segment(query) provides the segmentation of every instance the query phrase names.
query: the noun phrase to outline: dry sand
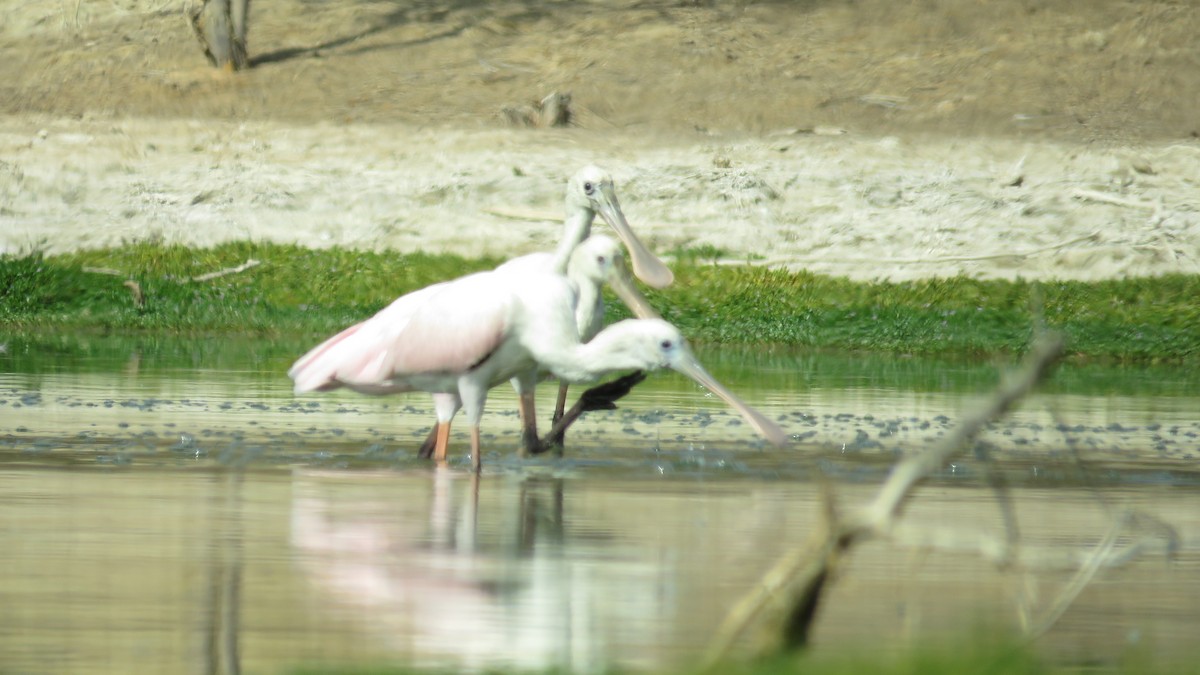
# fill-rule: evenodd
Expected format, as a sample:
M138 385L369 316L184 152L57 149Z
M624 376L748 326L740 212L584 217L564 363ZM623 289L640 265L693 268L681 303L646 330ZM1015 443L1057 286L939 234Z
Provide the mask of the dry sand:
M1128 150L1099 150L1059 143L1001 140L795 135L680 139L582 131L416 129L397 125L303 126L268 122L22 119L0 120L0 193L4 201L3 251L65 251L148 239L203 247L236 238L308 245L506 255L553 247L564 179L583 163L596 162L614 173L627 215L635 228L661 255L679 247L715 246L726 258L864 279L902 279L943 275L1088 279L1200 270L1200 148L1190 144L1144 145Z
M948 275L1083 279L1200 271L1200 146L1193 128L1197 97L1196 13L1161 3L1027 3L1018 9L954 0L897 10L879 0L843 3L498 2L449 6L358 1L317 8L294 0L255 6L251 28L254 70L226 76L207 69L175 3L127 0L104 3L22 3L0 10L0 47L13 56L0 64L0 252L63 251L148 240L206 246L233 239L506 256L553 246L565 177L587 162L612 171L630 223L662 255L680 247L715 247L724 259L868 279L906 279ZM554 89L573 90L579 127L559 130L506 129L497 111Z

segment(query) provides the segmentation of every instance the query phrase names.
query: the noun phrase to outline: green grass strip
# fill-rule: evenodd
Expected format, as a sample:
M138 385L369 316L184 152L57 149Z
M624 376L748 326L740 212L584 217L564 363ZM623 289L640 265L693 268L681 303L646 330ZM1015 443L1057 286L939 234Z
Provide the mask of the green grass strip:
M1200 359L1200 275L1179 275L1094 282L981 281L962 277L908 282L859 282L801 272L712 265L687 257L675 265L676 283L666 291L646 293L654 305L694 341L738 345L772 344L898 354L987 355L1020 352L1038 323L1064 331L1075 358L1136 362L1185 363ZM51 256L36 254L0 258L0 328L10 333L61 330L113 332L152 331L173 334L241 334L321 337L368 316L409 290L499 264L498 259L466 259L451 255L377 253L337 248L315 250L297 246L235 242L204 250L144 243L117 248ZM251 258L263 263L251 269L205 281L191 278L240 264ZM139 307L125 281L139 285L146 301ZM610 302L609 319L625 318L625 309ZM97 267L120 272L116 275L93 271Z

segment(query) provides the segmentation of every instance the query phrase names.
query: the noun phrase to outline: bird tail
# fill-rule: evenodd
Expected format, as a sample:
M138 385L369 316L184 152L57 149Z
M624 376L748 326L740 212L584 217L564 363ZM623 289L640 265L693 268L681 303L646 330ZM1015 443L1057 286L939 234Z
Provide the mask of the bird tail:
M342 363L335 348L345 340L356 333L363 324L359 323L349 327L310 350L292 365L287 374L294 382L294 393L331 390L341 387L335 376Z

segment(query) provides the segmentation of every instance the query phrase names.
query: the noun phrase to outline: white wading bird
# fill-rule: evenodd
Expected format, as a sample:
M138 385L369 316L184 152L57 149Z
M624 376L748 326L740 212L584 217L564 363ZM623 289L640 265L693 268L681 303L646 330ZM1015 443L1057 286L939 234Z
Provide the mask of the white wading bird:
M585 166L568 180L564 201L567 214L559 243L554 253L534 253L518 257L499 266L496 271L519 273L544 272L567 274L572 258L582 243L589 240L592 224L597 214L614 230L629 249L635 275L653 288L664 288L673 282L673 273L641 243L626 221L615 193L614 181L607 172L597 166ZM520 415L522 422L522 454L532 454L545 450L538 438L535 401L536 373L523 373L512 379L512 385L518 394ZM582 295L580 332L585 342L598 331L602 322L603 307L598 285L585 282L588 272L582 270L574 276ZM632 296L619 295L638 318L659 318L637 291L631 289ZM418 456L431 457L437 444L438 426L436 424L418 451ZM560 383L559 396L554 419L561 417L567 393L566 383ZM436 401L441 395L435 393L435 408L452 406L451 399ZM593 253L599 254L608 244L599 244ZM591 313L585 307L596 307ZM631 282L624 288L633 289Z
M578 288L578 300L575 315L578 332L582 342L588 342L602 330L605 309L602 287L607 283L617 296L633 313L636 318L661 318L634 284L624 263L624 255L618 243L605 235L591 235L575 248L568 265L567 276ZM537 435L536 421L533 417L532 396L529 406L530 421L523 424L523 450L527 453L546 451ZM556 423L563 417L569 386L568 381L560 381L556 405L552 421ZM502 265L499 270L503 271L514 263L548 254L531 254ZM512 381L519 394L527 388L528 379L521 383L519 376ZM549 444L561 447L563 439L560 432Z
M640 318L660 318L646 299L636 289L624 265L624 256L619 243L604 235L591 235L575 248L568 265L566 276L576 290L575 322L580 341L589 342L603 327L604 307L602 287L607 282L615 293ZM519 407L522 423L522 454L535 454L546 450L538 436L533 391L544 373L535 367L516 375L510 380L519 397ZM547 252L524 256L502 265L494 271L504 274L539 273L551 269L548 263L553 256ZM434 395L436 409L458 409L461 405L454 393L438 393ZM440 426L436 425L417 453L424 458L433 456ZM563 416L568 383L561 380L554 422ZM562 439L559 433L552 443L561 445Z
M538 366L568 382L587 382L613 371L671 368L685 374L727 401L760 433L777 446L787 443L784 431L723 388L698 364L675 327L660 319L632 319L612 324L587 343L580 342L575 315L577 292L566 276L547 272L503 273L493 271L478 273L422 289L402 297L370 319L349 328L307 353L289 371L297 393L345 388L376 395L420 390L457 396L437 398L438 435L434 458L444 462L450 422L461 399L470 425L472 462L477 472L481 466L480 422L489 388Z

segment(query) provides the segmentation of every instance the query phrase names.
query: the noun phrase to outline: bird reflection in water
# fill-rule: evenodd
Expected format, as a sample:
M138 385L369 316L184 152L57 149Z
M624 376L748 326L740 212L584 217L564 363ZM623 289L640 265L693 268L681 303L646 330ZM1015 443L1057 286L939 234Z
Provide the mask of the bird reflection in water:
M328 612L363 632L383 652L416 667L492 668L596 670L611 665L615 644L621 644L622 667L650 658L629 645L653 645L662 626L663 598L673 595L661 587L674 577L656 561L644 561L632 545L622 546L611 534L588 527L587 538L572 542L565 513L564 479L551 477L487 478L438 467L431 472L426 501L413 497L420 484L406 480L402 490L393 483L378 490L346 489L346 474L315 475L297 484L293 504L291 542L306 577L335 608ZM396 474L379 474L385 484Z

